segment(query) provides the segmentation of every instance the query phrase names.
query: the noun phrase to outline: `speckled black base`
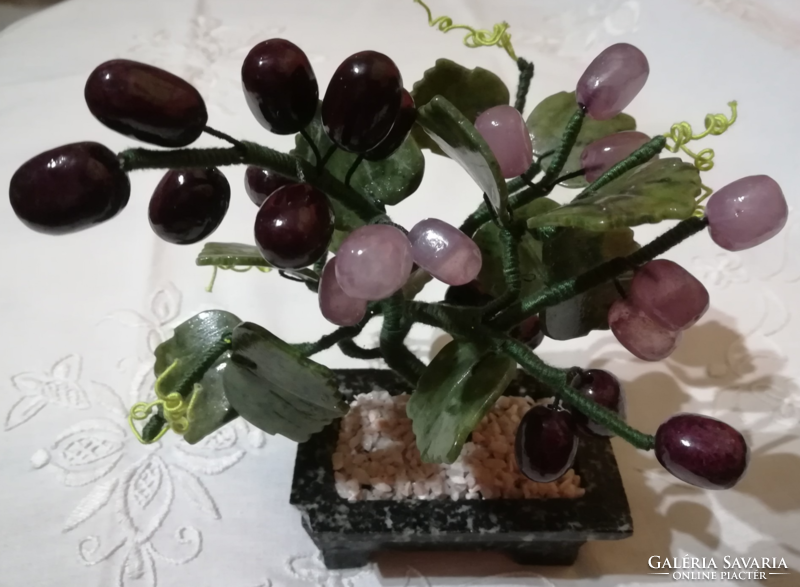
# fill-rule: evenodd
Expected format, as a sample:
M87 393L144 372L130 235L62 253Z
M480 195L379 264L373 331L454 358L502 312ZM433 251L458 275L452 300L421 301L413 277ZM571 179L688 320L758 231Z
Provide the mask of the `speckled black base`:
M339 425L337 421L305 443L299 444L290 501L302 512L303 526L320 549L328 569L360 567L368 563L372 554L384 550L500 551L508 554L518 563L541 565L569 565L575 562L580 546L588 540L615 540L630 537L633 531L630 510L610 442L602 438L582 438L575 465L587 493L580 499L421 500L348 502L336 493L331 458L337 441ZM396 393L408 392L408 387L390 370L338 370L344 394L351 395L381 389ZM535 382L521 372L509 388L508 395L518 395L523 387L529 391L535 387Z

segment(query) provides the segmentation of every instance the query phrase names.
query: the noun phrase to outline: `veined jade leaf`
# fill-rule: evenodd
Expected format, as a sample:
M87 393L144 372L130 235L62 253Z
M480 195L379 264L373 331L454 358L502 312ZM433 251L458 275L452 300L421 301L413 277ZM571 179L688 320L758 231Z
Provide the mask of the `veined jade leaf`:
M631 230L627 228L600 232L569 228L562 228L543 241L543 261L549 273L549 285L574 277L612 258L629 255L638 249ZM540 315L543 330L551 339L564 340L584 336L593 330L608 328L607 317L609 306L620 297L613 283L606 283L544 310ZM619 277L620 284L626 291L630 280L630 273Z
M379 161L362 161L352 177L350 185L355 190L385 205L395 205L416 191L422 180L425 165L423 153L410 135L396 152L386 159ZM339 149L328 160L325 169L341 181L345 179L347 172L358 156ZM318 147L323 156L333 144L323 129L319 109L314 118L305 130ZM332 201L337 220L336 224L339 229L352 230L364 222L348 209ZM304 138L299 133L295 138L296 148L291 152L315 165L315 157L310 147Z
M535 153L545 153L558 147L565 127L577 108L575 92L560 92L546 98L536 106L527 119L527 125L531 133ZM608 120L600 121L585 117L576 142L567 159L562 173L572 172L580 169L580 158L584 148L593 141L615 133L636 129L635 118L623 113ZM575 177L562 183L567 187L583 187L588 185L584 177ZM542 169L546 169L552 156L541 159Z
M345 415L347 407L339 393L335 376L328 368L302 356L291 346L260 326L247 322L239 325L233 330L231 360L223 375L225 393L232 406L246 420L269 434L280 434L292 440L303 442L335 419Z
M473 344L454 340L447 344L431 362L423 373L407 405L407 412L413 423L413 429L422 458L424 462L451 463L457 459L468 436L505 390L516 374L516 362L507 357L481 348Z
M197 266L215 266L223 268L240 267L273 267L261 255L256 246L239 243L224 243L206 242L196 260ZM307 281L317 281L317 275L310 269L286 269L285 272Z
M433 67L425 71L422 78L414 84L411 93L417 108L426 104L438 95L442 96L454 105L470 122L474 122L479 114L492 107L509 104L510 95L507 86L496 74L480 67L469 69L447 59L438 59ZM431 138L416 124L411 133L421 148L426 148L439 155L445 154Z
M203 247L196 260L198 266L245 266L272 267L261 255L256 246L238 243L224 243L206 242Z
M242 322L239 318L229 312L214 310L199 313L176 327L172 336L156 348L154 372L158 378L177 359L178 363L165 379L165 388L169 389L189 373L195 370L213 346L217 344L225 333L230 333ZM205 372L199 382L201 387L197 397L193 398L191 411L188 415L191 423L184 437L187 442L194 444L237 416L236 412L232 409L225 395L222 383L222 375L227 367L231 355L230 351L225 351Z
M232 408L225 394L223 382L224 371L228 366L230 358L230 351L227 351L207 370L195 392L196 397L192 398L187 415L190 425L183 437L190 444L195 444L227 423L238 417L238 413Z
M506 290L503 272L502 249L499 229L494 222L485 223L476 233L473 239L482 252L482 267L477 279L480 284L482 291L494 297L500 296ZM528 232L521 236L518 248L522 285L521 296L530 295L542 288L547 279L547 272L542 263L542 244ZM547 212L560 205L549 198L539 198L515 210L514 219L528 219Z
M436 96L430 102L419 109L417 121L444 152L464 168L487 196L496 213L502 217L507 217L507 187L498 163L489 146L470 121L452 104L442 96Z
M527 224L529 228L548 226L573 227L599 231L658 222L669 219L681 220L690 217L696 209L696 198L701 192L701 181L699 173L695 166L678 158L655 159L633 169L589 196L530 219Z

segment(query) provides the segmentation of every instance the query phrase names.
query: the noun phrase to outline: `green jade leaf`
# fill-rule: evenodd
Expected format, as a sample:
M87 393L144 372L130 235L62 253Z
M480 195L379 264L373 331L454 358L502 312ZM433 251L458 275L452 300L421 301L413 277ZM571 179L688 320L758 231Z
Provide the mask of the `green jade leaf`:
M297 350L262 327L248 322L239 325L233 330L231 360L223 375L225 393L232 406L247 421L269 434L280 434L294 441L304 442L331 422L347 413L347 406L340 395L334 374L328 368L300 355Z
M155 351L155 363L154 370L156 377L160 377L168 367L178 360L178 364L163 381L166 390L172 388L188 374L196 370L209 351L218 343L225 333L231 333L241 320L229 312L214 310L202 312L184 322L175 328L173 336L158 346ZM188 442L194 444L235 418L237 414L231 407L225 395L222 382L222 377L232 354L226 350L204 373L198 382L200 386L195 388L198 397L193 397L190 403L191 409L188 414L190 425L183 438Z
M565 127L577 108L575 92L560 92L546 98L536 106L527 119L527 125L532 136L534 153L544 153L555 149L559 146ZM582 152L588 144L606 136L624 131L636 130L635 118L623 113L604 121L593 120L589 117L585 118L575 144L568 157L562 173L566 174L581 168L580 160ZM564 186L574 188L584 187L588 184L582 176L563 181ZM547 169L551 156L542 159L541 163L542 169Z
M567 228L559 229L543 242L543 261L549 272L549 285L577 276L613 258L625 256L639 249L629 228L599 232ZM607 316L610 305L620 297L613 281L599 286L554 306L549 307L540 313L542 327L546 335L557 340L566 340L584 336L593 330L608 328ZM626 291L630 280L630 273L619 277L620 284Z
M499 165L489 146L470 121L452 104L442 96L436 96L427 104L421 107L418 112L418 122L446 154L464 168L487 196L495 212L502 220L508 217L507 204L508 194L505 180L502 176Z
M256 267L273 268L261 255L256 246L238 243L224 243L206 242L196 260L197 266L214 266L222 268L243 267ZM311 269L286 269L285 272L307 281L317 282L317 276Z
M417 190L423 178L425 165L424 156L413 138L409 136L396 152L386 159L379 161L371 161L363 160L351 178L350 186L360 193L384 205L396 205ZM337 149L325 165L326 170L343 182L357 155ZM365 223L358 216L331 198L336 220L336 227L340 230L351 230ZM323 129L319 109L314 118L305 130L318 147L323 156L333 144ZM299 133L295 138L296 146L292 153L316 165L316 157L305 139Z
M509 104L510 96L507 86L496 74L480 67L469 69L447 59L438 59L433 67L425 71L422 78L414 84L411 93L417 108L425 105L438 95L442 96L456 107L473 124L478 115L491 107ZM415 124L412 130L412 135L420 147L440 155L446 155L420 126Z
M423 462L450 463L457 459L468 436L505 390L516 374L516 363L508 357L480 348L473 344L454 340L447 344L436 356L424 371L408 403L407 409Z
M702 191L700 175L696 167L678 158L666 158L653 160L631 170L587 197L577 200L528 220L528 228L548 226L574 227L597 231L601 231L673 219L682 220L690 217L696 211L696 199Z

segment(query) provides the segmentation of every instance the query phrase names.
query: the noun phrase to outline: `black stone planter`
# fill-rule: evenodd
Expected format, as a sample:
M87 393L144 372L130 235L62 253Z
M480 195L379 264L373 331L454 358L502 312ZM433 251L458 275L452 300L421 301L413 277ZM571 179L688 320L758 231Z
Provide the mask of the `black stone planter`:
M603 438L582 438L574 468L587 492L579 499L541 499L443 500L365 501L350 503L336 493L331 458L336 445L339 426L338 421L298 447L290 502L301 511L303 526L322 553L325 564L330 570L365 566L373 553L386 550L500 551L507 553L518 563L541 565L570 565L575 561L580 547L588 540L616 540L630 537L633 531L630 510L610 442ZM394 394L410 390L392 371L356 369L338 371L344 393L350 395L381 389ZM534 389L536 383L521 372L506 394L518 396L521 388Z

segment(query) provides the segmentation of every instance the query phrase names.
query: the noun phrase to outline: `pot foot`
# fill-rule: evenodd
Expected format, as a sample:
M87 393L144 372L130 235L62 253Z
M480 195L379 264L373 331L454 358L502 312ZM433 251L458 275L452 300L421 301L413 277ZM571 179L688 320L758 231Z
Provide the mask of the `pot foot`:
M540 542L533 546L521 547L505 550L505 553L517 564L529 566L568 566L575 563L580 548L585 542Z
M373 550L358 550L331 548L322 548L322 555L323 561L327 569L334 570L359 568L369 565Z

